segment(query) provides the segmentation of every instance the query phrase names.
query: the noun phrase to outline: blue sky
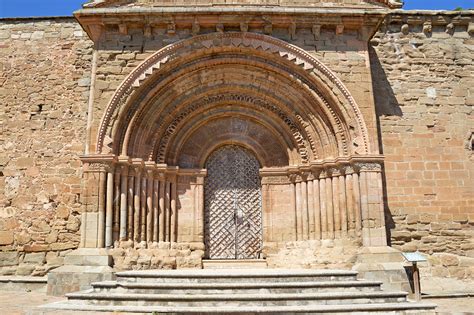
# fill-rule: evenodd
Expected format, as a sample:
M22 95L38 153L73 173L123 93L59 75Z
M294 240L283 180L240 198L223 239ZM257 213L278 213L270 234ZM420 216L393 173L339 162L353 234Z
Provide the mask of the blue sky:
M0 0L0 17L16 17L39 16L71 16L73 11L80 8L81 4L87 0ZM474 0L405 0L405 9L436 9L440 10L445 9L453 9L457 7L474 8Z

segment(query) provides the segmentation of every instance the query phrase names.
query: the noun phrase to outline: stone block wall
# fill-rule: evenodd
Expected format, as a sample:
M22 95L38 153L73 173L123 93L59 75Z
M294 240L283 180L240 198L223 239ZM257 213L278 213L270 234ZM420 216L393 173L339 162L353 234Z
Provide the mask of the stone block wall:
M391 246L404 251L420 251L429 255L430 264L426 271L435 276L449 276L464 278L474 276L474 161L473 149L474 121L473 111L474 99L474 69L473 58L474 48L473 15L453 13L445 14L412 14L406 13L389 16L372 41L371 62L377 113L380 125L381 143L385 160L386 207L387 223L391 231Z
M62 265L65 253L78 246L80 222L79 215L80 208L79 199L81 188L81 162L77 159L84 149L88 97L89 93L92 44L76 21L71 18L0 20L0 120L1 124L0 139L0 275L42 275L52 268Z

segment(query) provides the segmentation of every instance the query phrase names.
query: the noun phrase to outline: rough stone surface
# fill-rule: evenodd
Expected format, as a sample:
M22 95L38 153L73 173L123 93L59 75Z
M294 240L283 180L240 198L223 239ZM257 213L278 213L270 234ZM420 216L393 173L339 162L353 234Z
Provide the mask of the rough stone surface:
M78 227L74 226L80 209L79 201L81 172L78 156L83 149L83 141L85 134L88 88L83 84L90 76L91 43L86 36L74 37L74 32L82 32L80 26L72 19L46 19L48 20L0 21L0 101L1 105L0 160L0 251L0 274L44 274L51 268L61 264L60 260L45 259L46 254L58 257L68 251L63 247L72 248L77 247L79 239ZM18 271L6 266L19 265Z
M472 277L472 271L468 268L459 267L461 258L473 257L474 237L474 169L472 145L473 124L474 66L472 62L474 39L465 26L458 26L452 34L446 32L447 22L432 26L432 32L423 32L422 26L409 23L409 31L405 34L401 31L402 21L395 14L390 23L386 22L372 40L371 62L377 113L381 131L381 146L385 155L386 215L392 246L406 252L419 251L428 255L431 267L422 271L432 274L461 278Z
M368 50L364 30L336 27L296 28L258 26L249 32L269 35L302 49L325 64L341 81L358 104L375 154L379 149L385 156L384 173L385 217L392 246L403 251L420 251L428 255L429 262L421 271L433 275L468 279L473 277L474 240L473 191L474 186L472 113L474 77L472 61L474 41L466 19L472 22L472 16L465 15L455 28L447 27L451 15L429 27L420 23L404 23L396 14L381 27ZM194 31L203 34L226 30L224 26L206 29L177 26L172 23L148 29L134 26L128 29L107 23L97 53L97 76L94 83L91 78L92 43L74 19L34 19L22 21L0 21L0 94L2 131L0 138L0 274L41 275L63 264L65 255L79 246L81 223L96 238L88 246L98 246L97 207L100 175L83 175L79 158L86 141L87 109L90 87L95 84L90 141L86 145L95 151L101 120L114 92L128 75L156 51L179 40L192 38ZM333 268L351 268L363 237L354 230L355 219L345 218L349 231L342 228L341 219L348 201L337 184L342 170L328 169L335 200L334 221L325 221L329 225L339 225L335 235L322 235L322 238L341 238L341 233L350 233L352 242L308 240L317 234L313 224L301 228L293 210L304 207L298 196L293 209L289 208L292 183L274 183L265 192L264 219L264 252L270 267ZM202 224L196 216L200 199L195 197L202 186L194 176L182 176L177 185L178 204L177 239L158 243L122 242L110 250L116 270L143 269L201 268L204 255ZM192 156L205 140L223 130L242 129L261 135L258 139L268 157L262 160L293 165L276 145L281 139L270 139L257 124L235 119L219 121L207 130L193 134L181 161L198 168L198 157ZM224 70L193 72L167 90L170 104L190 89L210 88L222 81L241 84L240 69ZM376 172L367 176L367 187L376 193L366 193L367 212L381 211L382 186ZM276 82L268 64L266 69L244 78L262 90ZM149 125L137 128L131 142L141 143L141 136L149 129ZM366 230L382 223L382 218L378 216L364 222ZM371 238L382 244L386 241L383 231ZM288 57L284 64L296 68L295 61ZM261 115L259 110L247 110L248 115ZM114 240L117 245L118 232L114 226ZM355 127L347 125L348 135ZM344 3L361 3L353 0Z

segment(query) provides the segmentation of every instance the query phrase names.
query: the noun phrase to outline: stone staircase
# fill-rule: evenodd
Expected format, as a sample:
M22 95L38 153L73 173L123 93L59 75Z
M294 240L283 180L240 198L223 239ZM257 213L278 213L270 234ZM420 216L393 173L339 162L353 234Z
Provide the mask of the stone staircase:
M306 270L250 269L237 270L209 269L203 270L154 271L130 271L116 273L116 280L93 283L90 290L67 294L67 301L50 304L43 307L64 310L102 311L165 314L230 314L251 314L264 313L271 314L318 313L345 314L349 313L410 314L434 314L435 305L407 302L407 292L385 292L381 290L381 282L357 280L357 272L333 270Z

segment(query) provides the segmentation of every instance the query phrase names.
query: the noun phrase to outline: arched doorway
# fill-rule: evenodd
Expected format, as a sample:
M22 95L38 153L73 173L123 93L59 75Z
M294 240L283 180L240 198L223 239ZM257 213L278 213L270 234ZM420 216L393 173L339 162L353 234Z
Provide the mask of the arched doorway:
M259 171L260 166L258 161L251 152L239 146L233 145L226 145L218 149L211 154L206 162L207 176L205 180L205 234L206 256L211 259L252 259L259 258L262 248L262 198Z
M245 32L231 32L199 35L173 44L151 55L132 71L116 90L97 127L96 153L84 157L84 221L94 228L83 227L82 240L83 246L111 247L120 242L132 242L138 246L165 246L169 243L197 243L196 248L206 248L205 207L206 161L213 161L210 153L229 144L238 144L254 153L260 163L263 237L266 249L287 242L353 238L362 239L365 246L386 245L380 156L363 118L375 116L367 112L365 117L349 91L333 72L308 52L273 37ZM225 256L207 254L212 258L257 257L258 250L253 253L236 254L235 249Z

